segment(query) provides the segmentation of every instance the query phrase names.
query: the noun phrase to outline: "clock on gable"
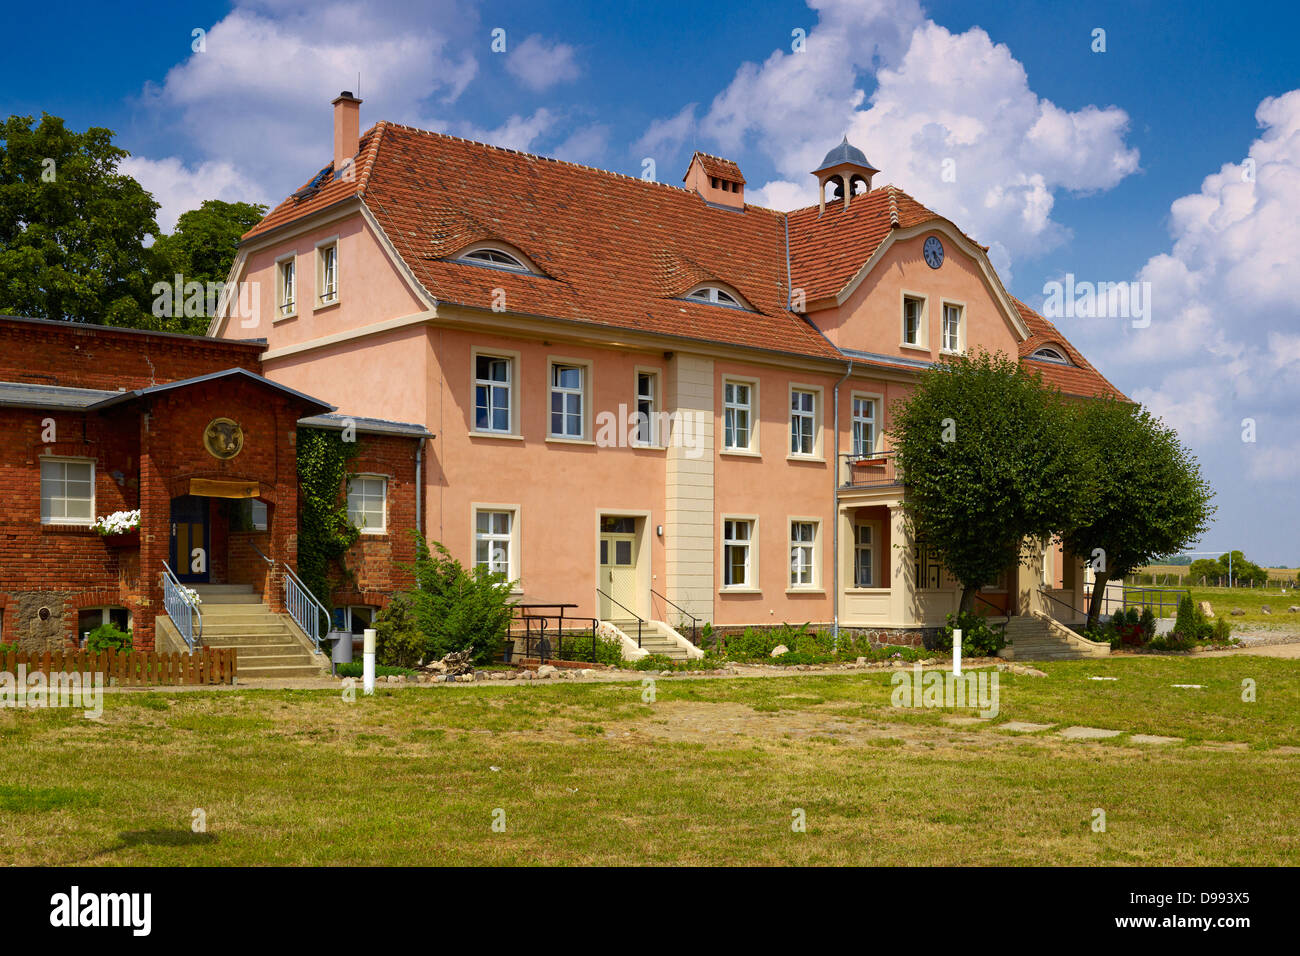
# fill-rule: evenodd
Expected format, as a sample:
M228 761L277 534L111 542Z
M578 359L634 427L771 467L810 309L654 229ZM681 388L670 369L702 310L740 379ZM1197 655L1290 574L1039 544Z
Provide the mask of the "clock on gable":
M944 258L944 248L942 243L938 237L934 236L930 236L925 241L923 247L923 256L927 264L933 269L937 269L942 265Z

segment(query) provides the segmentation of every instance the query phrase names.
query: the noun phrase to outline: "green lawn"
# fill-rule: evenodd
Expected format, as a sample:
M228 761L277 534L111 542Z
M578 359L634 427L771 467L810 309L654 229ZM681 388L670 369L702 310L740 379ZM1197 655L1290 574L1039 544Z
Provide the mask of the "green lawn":
M891 708L889 673L864 672L779 678L658 681L653 703L642 703L642 683L385 688L349 704L333 691L110 694L100 722L66 711L0 711L0 863L189 864L1026 864L1295 864L1300 861L1300 820L1293 803L1300 786L1300 662L1240 656L1224 658L1132 658L1047 664L1048 678L1001 676L1001 713L988 724L955 726L952 712ZM1010 719L1088 725L1187 738L1159 749L1128 741L1066 741L1049 732L1019 737L996 728ZM1092 832L1093 808L1107 811L1106 833ZM207 833L190 832L194 809L206 812ZM1257 702L1240 700L1245 678L1256 682ZM807 833L790 829L795 809L806 814ZM1245 743L1245 751L1211 749L1213 741ZM505 832L493 832L494 811L504 812Z
M1291 588L1283 595L1279 589L1219 588L1198 588L1190 589L1193 599L1198 602L1204 600L1210 601L1216 616L1228 616L1230 623L1266 624L1273 628L1294 630L1300 633L1300 613L1291 613L1286 610L1290 605L1300 605L1300 594ZM1246 612L1244 615L1233 617L1228 614L1234 608L1239 608ZM1273 613L1267 615L1259 609L1264 605L1268 605Z

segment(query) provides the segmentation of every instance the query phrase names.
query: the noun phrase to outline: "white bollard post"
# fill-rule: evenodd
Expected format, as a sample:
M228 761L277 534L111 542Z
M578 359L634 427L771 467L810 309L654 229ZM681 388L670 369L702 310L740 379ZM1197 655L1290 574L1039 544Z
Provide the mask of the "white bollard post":
M376 655L376 629L368 628L363 631L363 690L366 695L372 695L374 691Z
M962 632L960 629L954 629L953 636L953 670L954 676L961 677Z

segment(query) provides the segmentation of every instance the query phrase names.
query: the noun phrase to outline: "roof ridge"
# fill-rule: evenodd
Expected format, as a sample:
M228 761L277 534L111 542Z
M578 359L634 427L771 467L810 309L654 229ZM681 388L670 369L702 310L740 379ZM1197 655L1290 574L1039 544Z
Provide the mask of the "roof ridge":
M657 186L688 194L694 194L694 190L657 180L647 180L624 173L578 163L553 157L457 136L453 134L429 130L389 121L378 121L390 129L400 130L417 134L451 140L497 151L615 177L650 186Z
M890 221L890 226L892 230L900 227L900 223L895 192L895 188L892 183L884 187L888 194L889 199Z

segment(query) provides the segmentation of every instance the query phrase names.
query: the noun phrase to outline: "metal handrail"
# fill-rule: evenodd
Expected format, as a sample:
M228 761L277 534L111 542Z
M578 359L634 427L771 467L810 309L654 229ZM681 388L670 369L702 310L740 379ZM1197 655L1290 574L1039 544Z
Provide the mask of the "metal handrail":
M203 627L202 614L198 607L184 596L183 590L187 590L166 562L163 561L162 583L165 610L175 625L191 651L196 647L196 640L201 640ZM194 634L194 622L197 617L198 623L198 638ZM182 613L182 608L189 612Z
M1080 614L1079 610L1072 605L1049 593L1045 586L1040 585L1038 589L1039 594L1056 603L1068 609L1070 613L1069 618L1071 622Z
M978 601L992 609L996 613L993 615L983 615L987 624L987 618L992 616L1007 617L1006 611L999 607L976 591L974 595L974 600ZM1007 623L1005 620L992 626L999 626L1004 636L1006 631Z
M259 549L256 545L249 542L249 546L271 567L274 568L276 561L268 556Z
M1120 611L1130 606L1153 609L1158 617L1163 617L1166 607L1175 610L1183 596L1191 595L1190 589L1145 586L1133 587L1120 585ZM1111 599L1107 587L1103 592L1100 613L1114 613L1109 606ZM1085 585L1084 592L1085 602L1090 606L1091 598L1096 587L1095 582ZM1129 593L1137 593L1140 597L1135 601L1130 601ZM1152 600L1147 597L1153 593L1159 595L1159 601ZM1165 600L1167 596L1173 599L1169 603Z
M595 589L597 593L606 597L609 601L625 611L638 621L637 636L637 645L640 649L642 645L642 627L645 622L635 613L598 587Z
M280 562L285 572L285 605L288 613L313 642L317 653L320 653L320 617L317 611L324 615L328 622L330 615L329 610L307 587L289 565L285 562Z
M676 610L690 619L692 623L691 627L692 643L698 646L698 619L693 615L680 606L668 599L662 594L652 588L650 592L652 596L656 596Z

